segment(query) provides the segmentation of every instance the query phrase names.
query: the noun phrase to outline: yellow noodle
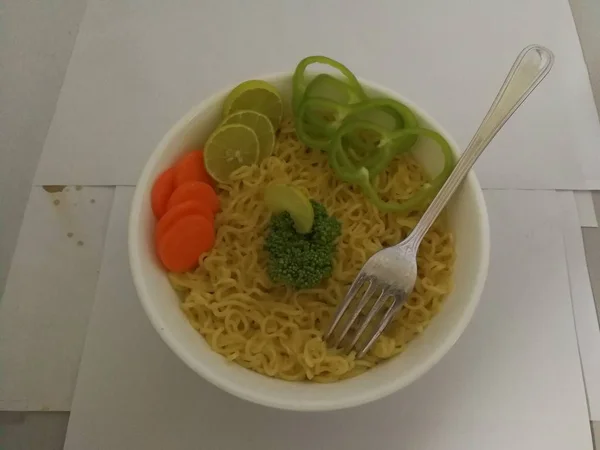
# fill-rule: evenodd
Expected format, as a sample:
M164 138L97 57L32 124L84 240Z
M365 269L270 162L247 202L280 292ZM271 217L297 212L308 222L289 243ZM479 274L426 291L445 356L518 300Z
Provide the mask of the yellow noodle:
M418 253L418 277L415 289L400 312L367 355L361 359L327 347L322 338L322 334L345 291L364 263L373 253L406 237L418 221L421 212L402 214L383 213L372 206L357 188L339 181L329 167L326 156L322 152L309 150L296 138L292 121L284 121L273 156L267 158L258 166L240 168L234 175L232 183L222 187L220 194L222 209L215 222L217 232L215 245L194 273L170 274L172 284L181 295L181 308L193 326L216 352L244 367L269 376L296 381L331 382L359 375L373 366L402 352L410 341L423 332L451 290L454 255L453 236L440 219L427 234ZM326 206L328 212L342 222L342 234L339 239L333 275L316 288L300 291L273 284L266 273L267 255L263 247L270 214L262 199L265 186L278 183L292 184ZM408 198L428 180L415 158L404 156L396 159L377 181L379 190L384 198L399 200Z

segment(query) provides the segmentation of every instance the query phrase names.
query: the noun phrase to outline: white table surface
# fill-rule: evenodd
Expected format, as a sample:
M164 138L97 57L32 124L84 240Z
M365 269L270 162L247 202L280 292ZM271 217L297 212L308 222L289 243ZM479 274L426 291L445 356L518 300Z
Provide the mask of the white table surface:
M357 74L402 93L428 111L444 125L463 148L473 134L520 49L534 42L550 47L557 57L553 71L501 132L475 167L483 187L506 189L587 189L588 181L583 174L579 152L584 152L586 165L600 167L600 155L593 150L600 144L600 125L597 120L579 44L567 0L486 0L475 2L468 0L428 0L405 5L394 0L379 0L374 3L357 3L350 9L344 0L308 1L261 0L257 2L177 0L175 4L154 0L90 0L36 175L36 184L134 185L145 160L167 129L193 106L217 90L263 73L292 70L302 57L312 54L326 54L348 64Z
M12 191L14 195L0 197L0 215L11 219L0 222L0 293L4 285L3 278L8 272L8 263L19 230L20 218L29 194L28 189L46 131L54 110L54 105L70 53L70 49L76 35L85 2L76 0L60 0L47 9L45 2L9 2L1 5L0 23L13 39L0 42L0 61L2 65L0 93L0 112L3 119L0 124L0 133L4 145L0 154L1 168L6 169L0 179L3 192ZM37 425L45 417L57 418L56 414L42 413L22 417L35 417L35 420L9 418L10 428L36 430L33 435L50 437L47 441L37 441L42 447L26 445L29 450L60 448L51 437L52 433L41 433ZM597 229L587 229L584 233L588 258L592 255L590 270L600 275L599 264L595 263L594 255L600 254L600 234ZM585 4L591 3L585 0L576 0L580 7L574 12L582 14L589 25L594 23L593 15L585 15ZM5 432L0 440L4 444L4 438L16 435ZM12 90L1 88L8 82ZM585 82L580 93L585 94ZM595 26L586 28L596 30L600 28ZM576 61L577 65L581 65L583 61ZM6 29L5 24L13 25ZM583 40L584 50L587 43Z
M179 449L207 448L249 449L308 448L363 449L369 444L378 449L397 448L399 442L410 449L463 449L467 446L490 449L592 449L585 394L576 339L562 235L563 208L558 207L557 193L529 191L485 191L490 216L492 249L488 279L479 309L463 336L443 360L418 381L398 393L367 406L323 414L307 414L282 412L241 401L211 386L191 371L163 344L144 314L129 275L127 249L127 221L132 188L116 189L95 303L79 373L65 449L97 448L114 450L135 448L160 449L175 441Z
M0 193L0 244L0 296L3 291L11 260L34 175L53 115L86 4L86 0L32 0L25 1L10 0L0 2Z
M590 419L600 421L600 328L599 321L600 317L597 313L585 253L583 234L577 216L577 206L572 193L568 192L559 192L556 207L562 210L563 234L565 253L568 269L571 298L578 342L579 352L586 389Z
M0 307L0 366L2 370L0 385L0 410L27 411L69 411L91 310L103 251L108 215L111 209L114 188L96 187L67 187L63 191L52 194L40 187L34 187L31 192Z
M582 227L598 227L598 222L596 214L595 205L594 207L592 192L586 191L577 191L573 193L576 205L578 220L579 218L578 224Z

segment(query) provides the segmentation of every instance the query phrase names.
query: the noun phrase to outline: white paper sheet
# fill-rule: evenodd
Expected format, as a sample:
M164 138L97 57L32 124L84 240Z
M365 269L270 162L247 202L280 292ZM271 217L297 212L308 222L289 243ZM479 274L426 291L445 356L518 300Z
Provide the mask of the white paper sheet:
M554 70L497 137L475 168L485 188L556 189L588 189L576 153L581 139L589 150L600 145L600 137L582 123L581 112L589 102L589 82L580 75L585 68L567 0L451 1L429 0L407 4L393 0L382 0L373 5L362 2L349 8L344 0L294 2L277 0L204 2L185 0L170 2L139 0L91 0L82 24L35 180L36 184L67 183L134 185L147 157L174 122L211 93L226 86L268 72L292 70L301 58L310 54L328 54L348 64L357 74L392 88L424 107L452 133L460 145L466 145L486 112L519 50L535 41L551 48L557 56Z
M0 410L35 411L70 411L75 384L100 267L107 223L113 196L114 188L84 187L79 190L70 186L62 192L51 194L40 187L34 187L31 192L7 280L6 288L0 303Z
M579 220L579 225L582 227L598 227L598 223L595 209L592 197L592 193L588 191L575 191L573 194L576 206L577 213Z
M593 190L600 190L600 153L598 143L600 139L600 122L598 116L598 110L595 103L589 76L581 45L564 55L565 67L573 68L565 79L567 86L565 90L572 99L567 104L570 109L565 116L580 130L575 134L572 142L564 151L577 156L581 164L582 172L586 181L586 189ZM573 5L573 11L579 10L581 12L587 9L580 5ZM584 32L588 28L583 28L584 24L579 24L580 28L574 32ZM590 7L595 2L589 2Z
M471 324L451 352L423 378L395 395L369 405L341 412L301 414L264 408L237 399L208 384L182 364L161 341L143 313L130 278L127 254L127 215L132 189L117 187L93 314L83 356L65 446L66 450L90 448L112 450L143 448L147 450L170 448L184 449L322 449L337 450L406 448L414 450L483 448L487 450L564 449L592 450L592 444L570 299L559 209L555 192L486 191L492 229L492 253L489 277L482 302Z
M584 246L582 236L582 231L576 219L576 208L573 194L569 192L562 192L558 194L564 213L564 238L570 283L571 294L581 363L584 377L590 417L591 421L600 421L600 328L588 271Z

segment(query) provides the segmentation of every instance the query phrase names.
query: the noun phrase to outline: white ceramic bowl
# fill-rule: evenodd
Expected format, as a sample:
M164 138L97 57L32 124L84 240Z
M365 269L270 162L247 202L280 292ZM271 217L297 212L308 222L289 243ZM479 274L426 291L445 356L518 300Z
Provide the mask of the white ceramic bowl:
M194 371L213 384L236 396L260 404L283 409L311 411L341 409L366 403L388 395L406 386L421 376L442 358L457 340L469 322L479 301L487 274L489 254L489 229L487 211L479 184L474 174L470 174L449 205L449 217L456 244L455 287L441 311L422 335L410 343L404 353L355 378L329 384L284 381L261 375L230 362L210 349L203 337L194 330L178 306L178 300L155 254L153 234L155 223L150 204L151 187L158 174L170 166L185 150L202 144L218 124L222 111L222 103L231 88L214 95L193 109L171 128L151 155L140 176L132 203L129 226L129 253L132 276L141 302L151 322L166 344ZM360 80L369 94L394 98L410 106L418 117L421 125L439 132L448 140L457 156L457 146L447 132L425 112L408 100L393 92L369 82ZM428 171L436 170L441 164L440 152L420 144L415 152ZM278 87L287 102L291 97L291 73L258 77Z

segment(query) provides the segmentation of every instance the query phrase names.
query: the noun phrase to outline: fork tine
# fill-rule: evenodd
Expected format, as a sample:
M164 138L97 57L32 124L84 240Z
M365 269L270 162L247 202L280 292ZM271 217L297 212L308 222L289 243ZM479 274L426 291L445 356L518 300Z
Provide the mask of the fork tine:
M357 358L362 358L368 351L378 338L380 336L402 306L407 296L408 295L404 294L395 299L395 300L390 307L386 312L379 325L365 344L361 348L357 348Z
M355 345L366 328L378 311L381 310L390 294L388 289L384 286L381 293L369 312L362 322L354 337L351 342L348 346L348 349L352 349Z
M368 302L375 291L377 286L373 280L368 280L369 285L366 290L361 299L356 306L353 311L351 317L347 321L344 327L342 333L335 337L332 343L332 347L337 347L347 334L351 327L354 323Z
M324 340L327 341L330 337L341 319L343 315L351 304L353 298L356 294L367 278L366 273L360 273L355 279L349 289L343 301L339 304L337 308L333 319L327 330L324 335Z

